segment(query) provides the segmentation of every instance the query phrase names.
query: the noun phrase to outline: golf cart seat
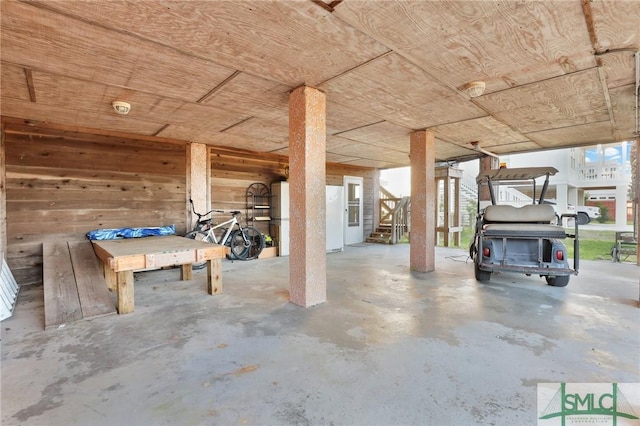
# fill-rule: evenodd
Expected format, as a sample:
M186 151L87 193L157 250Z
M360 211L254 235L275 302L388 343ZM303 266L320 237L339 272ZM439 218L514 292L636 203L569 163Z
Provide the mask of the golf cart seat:
M548 204L540 204L538 205L528 205L521 207L516 207L508 205L490 205L485 208L483 216L483 227L484 235L490 237L510 237L533 238L542 238L563 239L567 237L565 230L561 226L550 224L556 218L554 208Z

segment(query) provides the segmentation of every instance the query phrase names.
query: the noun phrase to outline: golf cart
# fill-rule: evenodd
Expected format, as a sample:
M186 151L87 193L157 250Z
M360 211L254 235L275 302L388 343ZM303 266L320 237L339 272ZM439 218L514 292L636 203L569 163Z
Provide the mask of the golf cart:
M470 256L474 262L475 278L482 282L489 281L493 271L507 271L544 276L550 286L563 287L568 284L570 276L578 274L579 254L578 221L574 220L575 232L570 234L558 223L553 206L544 202L550 176L557 174L557 169L550 167L533 167L531 168L502 168L483 172L476 178L479 195L484 185L488 186L491 204L481 209L479 202L474 238L470 248ZM517 207L496 202L496 188L501 183L511 185L524 184L533 186L533 204ZM573 238L574 248L573 270L569 265L567 251L562 239ZM538 198L536 200L536 178L546 177ZM567 217L576 218L576 214L562 214L561 219Z

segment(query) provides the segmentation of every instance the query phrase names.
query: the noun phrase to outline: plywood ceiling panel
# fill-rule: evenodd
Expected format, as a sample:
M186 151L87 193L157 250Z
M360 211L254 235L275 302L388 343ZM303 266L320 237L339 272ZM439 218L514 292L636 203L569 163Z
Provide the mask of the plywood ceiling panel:
M434 127L429 129L439 138L465 147L471 147L470 142L477 141L481 147L525 141L528 139L525 136L513 130L508 126L498 121L491 117L483 117L475 119L449 124Z
M233 70L203 59L123 33L113 31L56 13L26 4L11 1L2 3L2 57L4 61L55 74L154 93L185 100L195 101L231 74ZM91 8L97 8L99 2L62 2L58 5L65 10L71 5L84 3ZM53 6L55 2L46 2L47 6ZM106 15L104 20L111 20L112 16Z
M337 136L327 136L327 152L331 152L335 154L339 154L366 159L382 159L391 163L405 164L408 157L408 153L392 149L380 147Z
M610 122L606 121L605 122L585 124L586 125L555 129L527 134L530 139L545 148L559 148L565 146L575 146L581 144L585 145L603 143L614 142Z
M224 131L225 134L239 136L260 141L263 140L276 143L280 145L284 145L288 144L289 131L288 126L257 118L250 118Z
M489 151L496 154L504 154L502 155L512 154L520 152L527 152L539 150L542 148L538 143L531 141L526 141L522 142L517 142L509 144L505 144L482 146Z
M327 134L336 134L383 121L380 118L361 111L356 110L351 107L340 104L334 101L330 95L327 99L326 116Z
M248 118L248 115L232 110L223 109L207 105L188 103L183 103L179 109L177 109L172 117L168 117L166 123L171 124L186 125L190 125L198 129L210 131L220 131L227 128Z
M352 130L340 133L339 136L345 138L385 148L389 148L400 151L405 153L409 153L409 145L410 135L406 128L392 124L386 121L365 126Z
M436 161L445 161L450 158L463 157L467 157L472 156L477 153L470 148L450 143L436 138L435 145L435 153Z
M640 49L640 1L480 1L348 0L340 2L253 0L249 1L161 0L66 2L38 1L0 1L2 114L64 126L96 128L96 133L129 132L133 135L149 135L263 152L287 150L289 92L302 83L320 88L327 96L327 133L327 149L329 161L388 166L408 165L408 134L424 128L435 132L438 161L473 156L469 141L478 141L482 147L501 153L610 142L633 138L635 111L633 49ZM462 89L471 80L485 80L487 88L483 96L471 99ZM126 117L115 116L110 103L117 98L132 103L132 112Z
M63 3L41 2L47 7L54 8L113 29L134 34L162 45L172 46L181 51L190 52L202 58L208 58L231 68L257 75L292 86L304 83L317 84L387 51L386 47L341 21L333 18L329 12L311 2L287 1L245 0L241 2L229 1L194 1L187 3L174 3L169 5L155 0L138 0L127 4L127 9L114 2L75 2Z
M598 58L605 73L607 85L610 89L622 86L628 85L635 79L634 55L632 52L626 51L621 51L600 56Z
M166 98L151 94L68 78L34 71L33 76L34 89L40 106L49 108L53 110L63 108L69 111L73 110L98 113L107 116L116 116L110 103L115 100L124 100L131 104L132 108L126 118L132 120L140 119L151 122L175 125L190 126L197 130L214 130L219 131L249 117L234 111L228 111L202 104L188 103L170 98Z
M75 110L116 115L111 103L116 100L122 100L131 103L132 107L127 118L132 119L142 119L159 123L166 122L185 103L182 101L164 98L155 95L102 84L89 82L41 72L33 71L33 77L34 87L38 103L42 105L57 109Z
M142 135L154 135L163 124L151 122L139 118L135 119L124 116L118 116L114 114L100 114L95 112L75 110L67 110L63 108L52 108L48 106L28 101L7 99L2 101L2 113L4 116L20 118L41 122L55 123L75 127L96 128L111 131L136 133Z
M288 111L289 87L285 85L269 80L244 73L237 73L203 101L204 104L222 108L232 108L249 116L254 116L269 120L287 123L288 119Z
M493 115L519 132L526 133L562 127L566 127L604 121L609 119L609 114L599 75L596 69L588 70L514 88L497 93L490 94L477 98L477 102Z
M340 103L353 105L356 109L373 111L381 117L387 117L387 121L417 129L439 124L473 118L485 115L483 111L444 85L432 79L422 70L396 54L389 54L370 62L359 68L321 84L320 88L326 91L328 96ZM435 104L445 98L453 108L449 108L444 115Z
M636 0L621 1L615 0L590 1L590 6L592 10L595 32L599 46L599 50L604 51L609 49L632 48L638 49L640 42L640 2Z
M362 159L356 159L358 160L353 160L342 162L345 164L355 166L375 168L383 169L400 167L403 164L399 163L395 163L387 161L380 160Z
M455 87L461 87L470 81L483 80L487 82L487 92L499 91L514 86L541 80L595 65L580 1L511 2L453 1L434 2L369 0L356 2L345 2L335 9L337 16L407 57L437 78Z
M239 148L245 149L250 151L254 151L258 153L271 152L283 147L282 143L275 142L264 139L259 139L238 135L229 134L225 132L221 133L217 132L211 132L211 133L199 135L195 141L212 145L229 147L238 149Z
M335 154L331 152L326 152L326 161L332 163L346 163L352 161L359 160L359 157L351 156L347 156L340 154ZM288 156L289 154L289 146L281 148L269 152L272 153Z

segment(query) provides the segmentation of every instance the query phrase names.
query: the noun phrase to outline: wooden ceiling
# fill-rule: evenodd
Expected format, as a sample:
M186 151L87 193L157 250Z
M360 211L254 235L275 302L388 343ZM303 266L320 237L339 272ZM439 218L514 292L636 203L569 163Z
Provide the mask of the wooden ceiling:
M540 1L425 1L386 0L176 1L146 0L112 1L1 1L1 115L62 126L185 141L287 155L288 145L288 92L303 83L323 90L327 97L327 158L333 162L383 168L409 165L409 132L427 128L436 134L436 158L441 161L474 157L478 153L470 143L478 140L480 148L501 154L621 141L635 137L634 51L640 48L640 1L582 0ZM487 83L484 95L471 99L462 88L476 79ZM111 106L113 100L125 100L133 105L128 116L117 116Z

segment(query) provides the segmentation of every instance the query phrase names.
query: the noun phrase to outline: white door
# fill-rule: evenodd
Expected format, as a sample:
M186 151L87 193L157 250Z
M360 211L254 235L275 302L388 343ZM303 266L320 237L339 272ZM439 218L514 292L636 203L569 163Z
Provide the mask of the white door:
M345 219L344 223L345 227L344 238L345 245L358 243L362 242L364 238L363 233L363 177L358 177L344 176L345 204Z

